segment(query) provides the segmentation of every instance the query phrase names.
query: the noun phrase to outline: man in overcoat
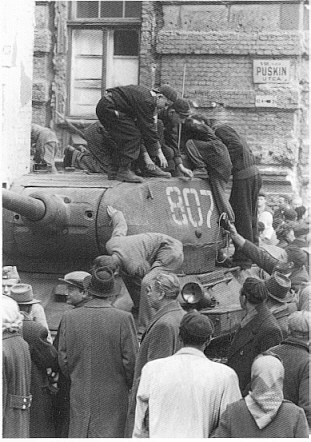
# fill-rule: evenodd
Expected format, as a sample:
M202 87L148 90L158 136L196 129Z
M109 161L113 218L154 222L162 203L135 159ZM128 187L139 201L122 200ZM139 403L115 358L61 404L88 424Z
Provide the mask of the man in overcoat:
M179 338L179 329L180 323L185 312L181 307L177 299L180 292L180 283L176 274L160 272L154 279L147 288L147 295L150 299L151 305L156 309L156 313L147 328L142 337L141 343L137 357L135 367L134 379L131 397L127 428L127 436L131 438L133 430L136 401L136 396L142 369L145 364L152 360L166 357L172 355L181 348L181 342Z
M23 318L15 301L7 296L3 295L1 304L2 326L2 438L29 438L30 409L31 405L32 397L30 393L31 371L31 360L29 347L23 338L21 330L22 328Z
M106 244L106 249L109 255L101 255L94 260L94 264L95 268L101 266L109 266L113 272L120 268L120 273L134 304L134 308L138 313L138 333L142 335L156 311L150 304L147 294L147 288L150 283L159 272L165 271L176 272L182 265L184 256L182 243L178 240L165 234L152 232L132 235L127 236L127 224L124 216L122 212L108 205L107 212L112 219L113 229L111 237Z
M278 345L282 340L282 332L276 320L265 304L268 294L265 282L249 276L245 281L241 289L240 296L240 303L246 314L242 320L240 325L236 332L232 342L228 350L228 365L235 370L238 376L240 388L243 397L247 395L249 390L251 379L251 367L255 357L269 348L274 345Z
M52 399L47 369L55 370L57 366L57 351L53 345L47 341L48 331L41 323L33 321L30 316L31 304L24 304L21 311L24 318L23 323L23 337L29 346L32 364L31 369L31 384L30 391L32 395L32 402L30 410L30 438L51 438L55 437L55 430L52 405ZM11 288L11 296L17 303L32 297L32 286L28 284L17 284Z
M113 272L107 267L95 269L92 276L86 277L83 283L85 288L92 297L89 301L79 308L65 312L61 322L59 344L59 365L63 373L71 379L70 400L70 414L69 437L90 438L122 438L124 435L128 404L128 393L132 386L136 353L138 349L138 345L133 317L130 313L116 309L111 304L119 292L120 288L114 279Z
M288 319L289 331L289 337L283 341L277 346L272 347L270 351L278 355L282 360L285 371L284 383L283 387L284 393L284 398L294 403L304 409L310 430L311 428L311 411L309 383L310 369L310 357L309 352L311 313L306 311L298 311L291 314Z

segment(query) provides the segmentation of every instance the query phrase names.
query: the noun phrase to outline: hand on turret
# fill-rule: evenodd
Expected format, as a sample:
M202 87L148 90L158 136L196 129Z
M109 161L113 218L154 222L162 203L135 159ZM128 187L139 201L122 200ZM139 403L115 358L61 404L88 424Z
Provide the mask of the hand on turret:
M245 238L240 235L237 231L237 230L235 226L232 222L228 221L229 231L231 237L234 243L240 247L243 247L245 243Z
M116 210L115 208L111 206L107 206L107 212L110 217L111 217L117 212L117 208Z

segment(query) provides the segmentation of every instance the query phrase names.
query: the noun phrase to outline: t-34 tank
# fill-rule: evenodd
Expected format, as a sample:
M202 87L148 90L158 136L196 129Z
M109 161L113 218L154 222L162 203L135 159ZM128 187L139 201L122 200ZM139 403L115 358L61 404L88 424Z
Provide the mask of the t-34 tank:
M52 330L56 329L63 312L67 307L64 302L58 302L65 288L58 283L58 278L71 271L78 270L89 271L94 257L106 253L105 245L112 233L111 221L106 211L108 204L122 211L128 224L128 235L145 232L162 232L181 240L184 246L185 261L179 275L183 289L180 301L185 308L195 307L211 317L215 325L215 336L221 336L232 331L240 321L239 291L238 272L214 266L217 250L224 245L224 232L218 225L219 214L213 200L210 186L207 180L195 179L191 180L175 178L170 179L150 178L139 184L124 183L117 181L108 181L104 175L83 173L75 171L55 174L35 173L23 176L12 185L11 190L3 190L3 265L16 265L22 281L33 285L35 297L41 299L46 310L49 324ZM131 301L124 286L124 291L116 302L117 307L131 310Z

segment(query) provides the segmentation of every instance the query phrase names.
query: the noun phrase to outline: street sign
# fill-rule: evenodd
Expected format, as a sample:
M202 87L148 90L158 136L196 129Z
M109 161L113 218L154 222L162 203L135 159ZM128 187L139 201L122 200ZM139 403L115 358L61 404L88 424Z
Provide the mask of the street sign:
M253 60L253 79L254 83L288 83L290 76L290 60L281 60L263 59L261 60Z

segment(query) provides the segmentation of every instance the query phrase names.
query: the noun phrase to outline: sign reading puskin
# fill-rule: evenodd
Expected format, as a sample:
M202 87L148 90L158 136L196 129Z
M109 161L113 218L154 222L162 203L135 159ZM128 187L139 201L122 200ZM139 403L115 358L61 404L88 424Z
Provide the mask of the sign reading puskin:
M254 83L288 83L290 75L290 60L280 60L262 59L260 60L253 60L253 79Z

